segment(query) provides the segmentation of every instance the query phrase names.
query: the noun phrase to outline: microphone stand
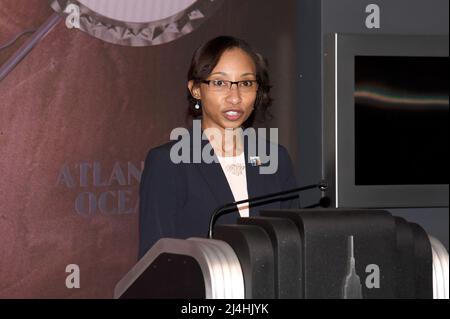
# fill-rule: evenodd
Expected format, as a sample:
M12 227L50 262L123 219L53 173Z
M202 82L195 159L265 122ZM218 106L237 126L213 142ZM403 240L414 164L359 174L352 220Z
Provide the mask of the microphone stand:
M231 212L235 210L236 206L242 204L247 203L256 204L261 201L270 199L289 194L304 191L310 189L319 188L322 192L326 190L329 186L324 182L321 183L310 185L279 192L242 200L236 202L225 204L215 209L215 210L211 216L209 224L208 236L209 240L213 238L213 229L216 222L220 217Z

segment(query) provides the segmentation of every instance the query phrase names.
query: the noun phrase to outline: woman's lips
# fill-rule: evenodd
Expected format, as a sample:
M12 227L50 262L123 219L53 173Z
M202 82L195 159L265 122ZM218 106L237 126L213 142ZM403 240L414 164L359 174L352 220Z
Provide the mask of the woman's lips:
M244 113L240 110L228 110L224 112L223 113L225 118L230 121L236 121L240 119L243 115Z

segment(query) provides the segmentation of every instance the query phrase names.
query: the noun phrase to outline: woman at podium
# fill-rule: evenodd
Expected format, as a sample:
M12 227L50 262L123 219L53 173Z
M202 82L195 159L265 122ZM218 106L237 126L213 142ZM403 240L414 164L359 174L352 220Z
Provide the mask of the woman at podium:
M252 127L252 122L257 118L264 118L271 103L269 78L267 65L263 57L252 49L250 45L243 40L227 36L220 36L205 43L195 51L188 73L187 85L190 112L197 118L189 130L179 129L183 134L170 134L177 137L170 142L150 150L147 156L140 186L139 257L143 256L159 238L175 238L206 237L209 220L215 208L224 204L290 189L297 187L290 157L286 149L278 143L277 129L257 130ZM221 217L219 223L234 223L238 217L256 216L259 210L265 208L298 208L297 195L292 195L281 200L266 202L262 207L243 204L236 208L235 212Z

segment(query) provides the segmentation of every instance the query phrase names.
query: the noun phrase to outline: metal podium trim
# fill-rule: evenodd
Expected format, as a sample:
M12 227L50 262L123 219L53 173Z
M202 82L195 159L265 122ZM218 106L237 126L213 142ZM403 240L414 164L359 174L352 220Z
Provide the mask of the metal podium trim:
M191 238L187 240L164 238L158 241L117 284L114 291L114 299L120 298L127 290L152 263L157 257L163 253L185 255L193 257L198 263L203 274L205 287L205 297L208 299L225 299L244 298L244 283L242 271L239 261L234 251L227 243L218 240L198 238Z

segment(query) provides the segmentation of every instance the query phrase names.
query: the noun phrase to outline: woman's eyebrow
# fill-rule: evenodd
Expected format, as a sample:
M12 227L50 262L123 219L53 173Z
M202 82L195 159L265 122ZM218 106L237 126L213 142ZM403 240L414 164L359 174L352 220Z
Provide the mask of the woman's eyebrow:
M227 73L223 72L214 72L216 73L212 73L211 76L214 75L218 75L216 74L221 75L226 75L224 76L229 75Z
M221 75L228 76L229 74L225 72L215 72L211 74L211 76L216 75ZM251 75L256 76L255 73L251 72L245 72L247 73L243 73L241 76L241 77Z

